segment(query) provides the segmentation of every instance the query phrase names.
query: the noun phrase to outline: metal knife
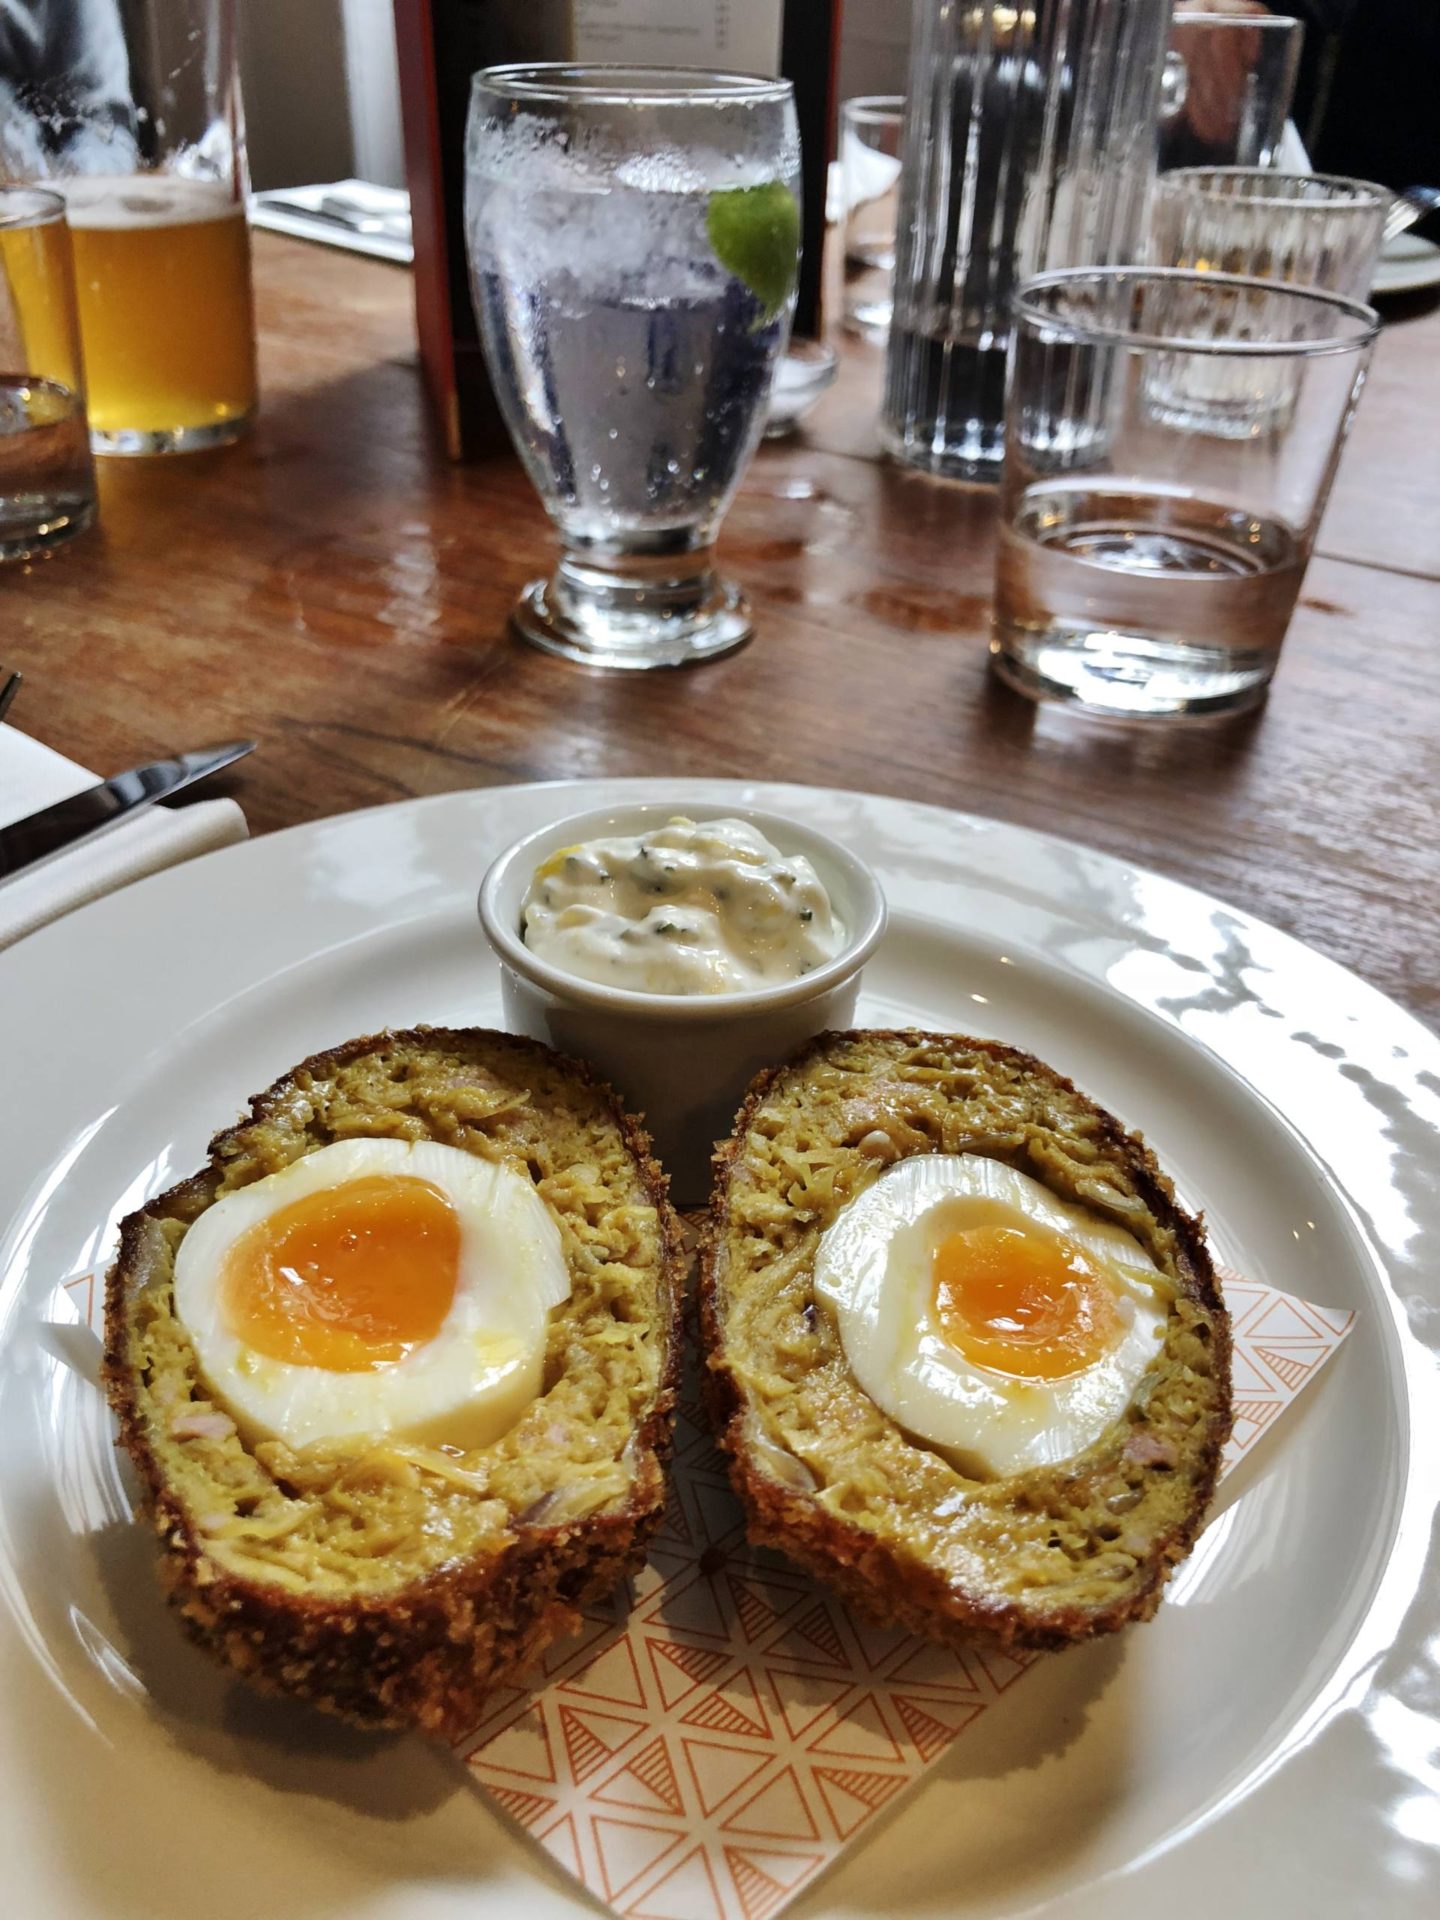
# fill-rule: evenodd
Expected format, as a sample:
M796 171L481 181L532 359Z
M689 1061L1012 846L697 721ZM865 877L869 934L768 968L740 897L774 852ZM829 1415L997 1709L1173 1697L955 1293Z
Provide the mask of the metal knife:
M0 829L0 884L97 835L249 754L257 744L252 740L241 740L194 751L132 769Z

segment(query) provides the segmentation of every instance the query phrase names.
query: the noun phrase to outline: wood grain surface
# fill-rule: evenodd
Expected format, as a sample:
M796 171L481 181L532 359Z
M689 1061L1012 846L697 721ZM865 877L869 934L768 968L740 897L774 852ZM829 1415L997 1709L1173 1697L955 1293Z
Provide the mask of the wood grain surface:
M874 789L1056 831L1195 884L1295 933L1433 1022L1440 1013L1440 833L1440 310L1422 302L1392 311L1268 705L1247 719L1136 731L1034 706L993 682L985 666L995 527L993 495L887 467L874 456L879 353L846 342L842 377L799 437L761 451L725 524L723 556L752 597L758 636L742 653L686 673L608 676L544 657L509 637L505 617L520 585L552 564L549 523L513 460L449 468L429 424L415 361L410 279L403 269L262 233L254 236L264 415L249 442L213 456L101 463L101 526L43 564L0 572L0 665L27 676L12 722L104 773L170 749L252 732L263 746L227 783L258 833L360 806L461 787L536 778L626 774L751 776Z

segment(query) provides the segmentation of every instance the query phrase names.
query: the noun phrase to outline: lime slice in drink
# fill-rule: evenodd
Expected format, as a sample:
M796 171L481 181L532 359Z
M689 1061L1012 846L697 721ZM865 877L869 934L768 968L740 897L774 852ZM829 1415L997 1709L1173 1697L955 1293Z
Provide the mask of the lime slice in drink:
M801 212L795 195L779 180L754 186L714 192L708 200L707 231L710 243L721 264L761 301L764 308L762 325L778 315L796 284Z

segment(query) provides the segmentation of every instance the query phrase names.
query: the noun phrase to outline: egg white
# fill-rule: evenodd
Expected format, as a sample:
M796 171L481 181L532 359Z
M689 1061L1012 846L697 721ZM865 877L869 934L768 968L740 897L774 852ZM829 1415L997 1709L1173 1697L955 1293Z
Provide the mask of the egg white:
M509 1429L540 1389L548 1315L571 1291L557 1222L523 1173L439 1143L357 1138L330 1144L217 1201L189 1228L177 1252L174 1282L175 1309L194 1345L204 1383L248 1438L280 1438L292 1446L371 1435L471 1448L488 1444ZM404 1175L428 1182L444 1193L460 1220L458 1279L451 1308L435 1336L395 1361L368 1372L343 1372L273 1359L254 1350L228 1328L222 1310L220 1277L229 1248L254 1225L305 1196L373 1175Z
M919 1155L899 1162L844 1208L819 1241L814 1276L814 1292L835 1316L846 1360L858 1384L885 1413L972 1478L989 1479L1063 1461L1085 1450L1124 1411L1162 1342L1173 1288L1138 1242L1121 1228L1057 1196L1030 1177L984 1155ZM1025 1380L971 1362L945 1338L934 1312L932 1259L936 1248L950 1233L990 1225L1049 1229L1072 1240L1092 1258L1112 1288L1125 1330L1120 1342L1087 1369L1059 1379Z

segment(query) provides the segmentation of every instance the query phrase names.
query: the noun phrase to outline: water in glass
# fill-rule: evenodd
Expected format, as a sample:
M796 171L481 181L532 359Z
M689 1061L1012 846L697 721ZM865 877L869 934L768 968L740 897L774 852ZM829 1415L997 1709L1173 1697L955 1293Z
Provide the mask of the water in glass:
M561 536L565 550L555 576L528 589L515 618L527 639L596 665L677 665L727 650L749 635L749 620L738 591L715 574L709 554L719 525L763 430L768 390L789 329L798 225L798 148L780 112L765 129L744 116L725 129L726 89L692 107L682 97L648 110L642 89L629 116L615 99L593 108L579 85L576 100L522 102L519 113L490 114L481 75L470 129L467 227L477 311L494 389L515 445ZM687 75L665 77L670 96Z
M1006 622L1001 672L1024 692L1069 690L1093 703L1102 696L1113 712L1140 715L1228 708L1270 678L1304 576L1305 552L1293 530L1277 519L1254 515L1232 504L1180 492L1108 488L1089 478L1034 484L1002 529L996 591Z

